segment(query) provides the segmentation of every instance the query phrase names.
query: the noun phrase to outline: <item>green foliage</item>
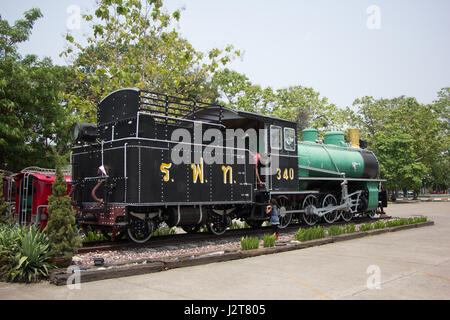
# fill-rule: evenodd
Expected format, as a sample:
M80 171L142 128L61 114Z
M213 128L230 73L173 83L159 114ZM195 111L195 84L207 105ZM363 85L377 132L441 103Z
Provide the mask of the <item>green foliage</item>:
M198 51L186 40L180 37L173 26L180 18L180 11L166 12L161 1L113 0L99 0L94 14L82 16L92 27L93 35L86 39L87 45L83 45L71 35L66 36L69 47L62 55L74 57L73 69L76 74L72 80L72 90L66 95L69 109L81 115L87 121L94 121L96 117L96 107L101 98L113 91L126 87L132 87L202 100L214 100L216 96L215 90L211 87L210 79L220 66L224 66L241 54L228 45L224 50L213 49L205 53Z
M242 227L237 221L233 221L231 226L229 228L230 230L237 229L241 229Z
M8 214L9 209L10 207L10 203L5 201L5 196L3 193L3 185L2 187L3 179L3 174L0 174L0 224L8 224L12 223L13 217L12 219L12 214Z
M52 158L46 156L50 149L50 145L56 145L61 152L68 152L67 143L69 139L69 129L72 124L72 116L65 107L62 100L65 89L65 82L69 72L68 67L54 66L49 58L39 59L34 55L29 55L23 58L17 53L17 45L29 39L33 25L42 15L39 9L31 9L25 13L25 19L19 20L11 27L7 21L0 18L0 41L3 54L0 58L0 112L1 116L0 129L0 166L14 172L31 165L45 167L53 166Z
M408 224L412 224L425 222L429 219L425 216L420 216L422 217L418 217L408 218Z
M359 229L359 231L363 232L365 231L369 231L373 229L373 225L370 223L366 223L362 225L361 225Z
M274 234L270 235L269 234L265 234L263 238L263 244L264 248L273 247L274 247L276 239L275 235Z
M387 180L386 187L391 190L408 190L413 189L417 190L422 186L433 186L440 189L450 185L450 181L447 174L449 166L448 153L450 145L450 138L448 134L449 125L448 120L450 116L449 96L450 88L444 88L438 94L439 99L430 105L419 104L415 98L403 96L391 99L375 99L371 97L365 97L355 100L353 105L357 108L356 113L349 109L346 110L348 123L361 129L362 136L369 142L369 147L377 156L380 164L381 176Z
M343 227L337 226L330 226L328 230L328 236L336 236L344 233L345 232Z
M167 228L159 228L153 232L152 236L157 236L172 235L176 233L176 229L175 228L171 228L165 227Z
M353 224L348 224L343 226L344 232L345 233L352 233L356 231L356 226Z
M386 223L386 227L394 227L408 224L408 219L402 218L401 219L397 219L388 221Z
M306 229L304 229L300 228L295 234L295 240L300 241L307 241L322 238L326 237L325 236L325 231L324 227L318 226L315 227Z
M89 231L87 236L85 236L82 238L83 242L87 243L88 242L100 241L104 241L108 239L100 232L95 232Z
M258 249L259 247L259 238L257 237L251 237L245 236L247 237L242 237L240 241L241 243L241 249L243 250L247 250Z
M8 281L29 282L34 282L47 277L50 269L55 268L50 262L51 254L49 246L49 241L44 233L39 230L34 226L30 227L22 227L15 225L4 226L0 225L0 268L3 278Z
M67 186L61 170L60 160L57 160L56 173L56 179L52 186L52 194L48 199L48 206L49 220L46 229L50 242L51 249L54 256L63 256L66 258L70 258L77 253L78 248L82 246L81 238L77 234L77 228L75 218L75 211L71 205L71 198L65 194L67 190Z
M386 227L386 224L382 221L377 221L373 226L374 229L382 229Z

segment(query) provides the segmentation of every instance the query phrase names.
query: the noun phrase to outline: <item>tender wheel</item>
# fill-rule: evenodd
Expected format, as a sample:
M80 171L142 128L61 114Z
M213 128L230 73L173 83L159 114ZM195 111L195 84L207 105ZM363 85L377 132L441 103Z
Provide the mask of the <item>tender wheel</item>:
M353 213L350 211L342 211L340 216L345 222L349 222L353 217Z
M231 224L231 218L227 215L226 214L226 210L223 210L223 214L219 214L215 213L211 218L211 219L207 224L207 229L213 234L218 236L223 234Z
M218 236L224 234L227 228L227 227L225 224L221 223L208 223L207 226L208 230L213 234Z
M193 225L191 226L181 226L181 227L186 233L190 234L195 233L199 231L201 227L201 225Z
M151 220L144 220L131 215L130 214L129 220L129 224L127 228L127 234L130 240L136 243L141 244L146 243L151 237L155 229L155 223Z
M322 204L322 208L333 207L337 205L337 201L335 197L331 194L329 194L323 199ZM326 222L330 224L334 223L337 220L339 212L335 210L333 210L333 211L326 214L323 217Z
M313 195L308 195L304 200L302 206L302 208L306 210L307 211L303 215L303 219L306 224L312 226L316 224L319 219L320 218L316 215L312 213L308 212L308 211L313 209L318 207L318 202L317 198Z
M284 197L279 197L276 201L278 209L278 215L280 223L277 228L283 229L287 227L290 223L292 219L292 213L285 213L291 209L291 206L288 198Z

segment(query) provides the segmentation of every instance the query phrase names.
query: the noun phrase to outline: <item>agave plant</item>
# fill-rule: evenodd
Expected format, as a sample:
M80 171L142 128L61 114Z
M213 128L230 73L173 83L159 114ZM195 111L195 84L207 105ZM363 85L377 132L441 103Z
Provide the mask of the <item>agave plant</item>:
M47 277L49 270L55 267L50 263L51 255L49 247L49 242L45 234L39 231L35 226L30 227L13 227L5 232L1 232L0 236L2 237L1 244L3 252L3 265L1 268L1 272L4 278L9 281L31 282L36 281L43 277Z

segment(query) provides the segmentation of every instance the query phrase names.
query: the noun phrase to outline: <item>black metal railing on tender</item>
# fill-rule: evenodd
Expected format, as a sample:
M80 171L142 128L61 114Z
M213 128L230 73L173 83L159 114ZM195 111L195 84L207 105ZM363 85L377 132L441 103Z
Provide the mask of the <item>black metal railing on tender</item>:
M194 99L188 99L142 90L140 92L140 102L139 111L151 114L153 116L167 121L171 119L175 120L180 119L188 119L198 121L203 121L217 123L221 123L223 114L223 107L221 106L193 100ZM201 108L206 108L209 107L211 111L206 115L199 115L198 112Z

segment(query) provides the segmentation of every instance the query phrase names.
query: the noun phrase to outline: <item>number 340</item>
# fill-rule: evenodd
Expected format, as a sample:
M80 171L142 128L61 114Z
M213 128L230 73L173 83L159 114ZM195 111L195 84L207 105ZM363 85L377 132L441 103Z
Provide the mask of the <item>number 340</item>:
M294 180L294 169L292 168L285 168L282 175L282 169L278 168L277 169L277 180L281 180L282 178L286 180Z

